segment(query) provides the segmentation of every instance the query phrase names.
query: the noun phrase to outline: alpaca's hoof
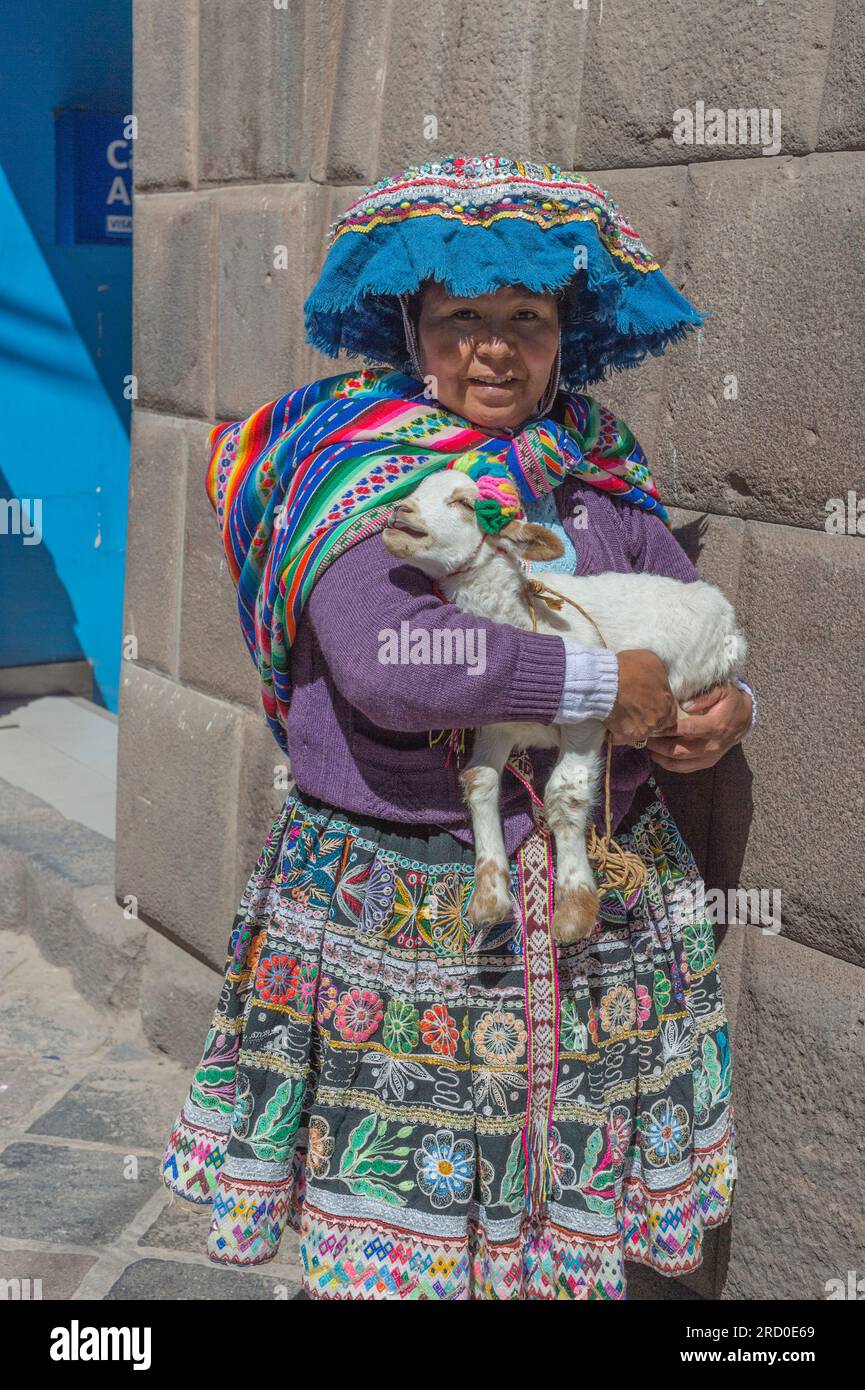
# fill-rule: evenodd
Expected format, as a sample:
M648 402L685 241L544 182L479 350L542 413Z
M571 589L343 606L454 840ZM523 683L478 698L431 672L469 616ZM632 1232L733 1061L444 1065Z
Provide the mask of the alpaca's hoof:
M508 870L488 858L479 862L476 867L475 884L467 913L468 920L472 927L478 927L497 924L510 918L512 909L509 890L510 876Z
M590 934L597 921L600 899L598 891L585 885L557 890L555 908L552 921L552 929L554 937L559 944L570 944L582 940Z

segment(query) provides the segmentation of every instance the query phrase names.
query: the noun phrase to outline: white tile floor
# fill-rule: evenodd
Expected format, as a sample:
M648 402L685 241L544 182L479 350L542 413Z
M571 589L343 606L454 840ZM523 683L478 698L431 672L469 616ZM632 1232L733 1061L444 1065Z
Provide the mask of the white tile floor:
M116 773L118 723L116 715L78 696L44 696L26 700L0 699L0 777L49 803L69 819L75 820L111 839L115 838Z

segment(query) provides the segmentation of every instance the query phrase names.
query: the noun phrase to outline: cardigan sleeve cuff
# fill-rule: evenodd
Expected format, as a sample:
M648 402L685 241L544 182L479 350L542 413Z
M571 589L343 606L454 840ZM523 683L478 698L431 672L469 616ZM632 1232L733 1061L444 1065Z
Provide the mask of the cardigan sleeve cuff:
M565 641L557 636L537 634L520 631L516 634L519 646L516 664L509 678L503 715L494 721L488 719L484 722L534 722L554 724L561 695L565 672Z
M745 679L734 677L731 682L740 689L750 694L752 701L751 725L747 732L754 728L756 722L757 712L757 704L756 697L752 688Z
M565 724L590 719L605 720L615 704L618 690L618 661L615 653L609 649L586 647L563 638L566 650L564 688L555 722Z

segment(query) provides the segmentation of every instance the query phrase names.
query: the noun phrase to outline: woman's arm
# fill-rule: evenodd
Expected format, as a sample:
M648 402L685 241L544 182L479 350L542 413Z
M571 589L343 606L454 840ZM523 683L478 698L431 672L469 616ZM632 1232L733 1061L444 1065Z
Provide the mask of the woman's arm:
M684 719L680 718L675 733L648 739L647 748L656 762L672 771L685 772L711 766L750 731L756 719L756 701L750 686L745 681L733 680L683 705L689 712ZM700 574L670 530L656 515L626 503L615 502L625 531L628 555L635 570L664 575L687 583L700 579Z
M619 515L624 532L626 551L632 567L636 571L666 576L686 583L701 580L701 575L671 531L658 516L632 504L618 501L614 496L612 501Z
M407 732L444 728L474 727L509 721L555 722L565 687L566 647L559 636L535 634L464 613L433 595L431 581L417 570L391 557L377 534L353 546L330 565L313 587L306 610L335 683L345 699L379 727ZM615 699L617 681L615 656L597 648L583 648L569 658L572 678L582 687L579 718L605 718ZM429 660L437 645L440 653L463 657L446 663ZM412 650L420 659L412 662Z

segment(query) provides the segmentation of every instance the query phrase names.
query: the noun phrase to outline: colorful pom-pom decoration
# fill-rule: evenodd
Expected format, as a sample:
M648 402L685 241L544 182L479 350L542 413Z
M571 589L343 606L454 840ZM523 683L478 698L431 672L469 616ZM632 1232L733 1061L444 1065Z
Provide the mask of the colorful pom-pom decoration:
M479 494L475 504L475 513L480 529L495 535L511 522L524 514L517 486L506 466L476 453L470 452L447 464L449 468L466 473L476 482Z

